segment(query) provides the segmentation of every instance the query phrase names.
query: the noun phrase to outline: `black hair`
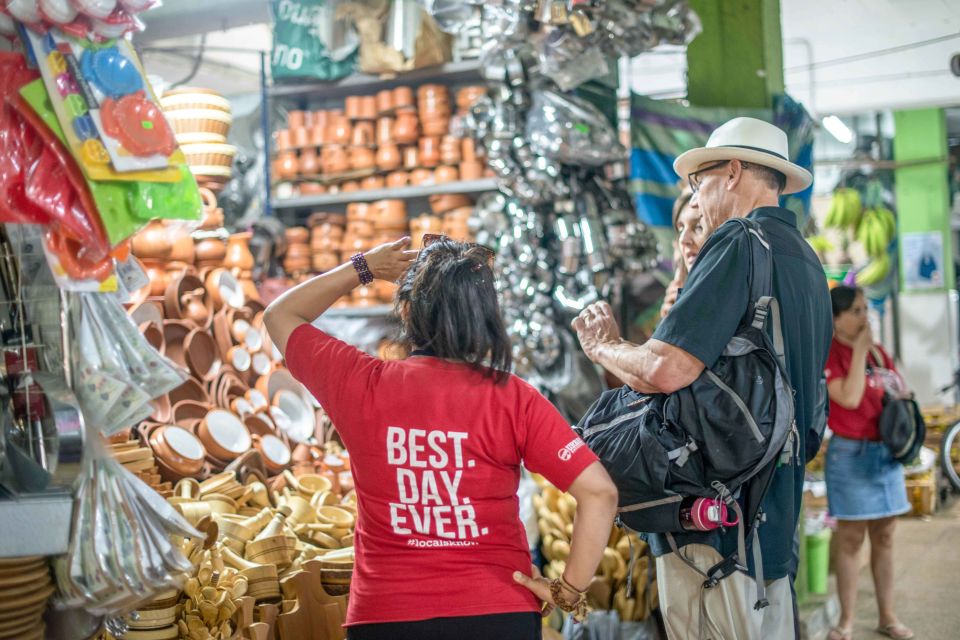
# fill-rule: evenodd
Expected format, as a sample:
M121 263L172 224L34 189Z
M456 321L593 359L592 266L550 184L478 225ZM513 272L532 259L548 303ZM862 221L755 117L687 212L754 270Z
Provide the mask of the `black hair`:
M768 187L776 189L778 194L782 193L786 186L786 176L781 172L766 166L751 162L740 161L743 168L751 171L759 177Z
M859 287L852 287L843 285L839 285L830 290L833 317L836 318L841 314L851 309L858 295L863 295L863 290Z
M483 250L475 246L443 238L422 250L420 256L401 278L397 296L397 310L401 320L401 341L409 348L426 350L436 357L466 362L493 378L498 383L506 383L512 365L511 344L500 312L493 272L487 261L488 257Z

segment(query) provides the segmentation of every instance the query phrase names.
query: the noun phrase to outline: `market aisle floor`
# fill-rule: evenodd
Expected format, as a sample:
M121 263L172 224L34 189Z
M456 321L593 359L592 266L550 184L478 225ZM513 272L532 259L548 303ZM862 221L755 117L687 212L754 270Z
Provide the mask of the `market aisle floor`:
M899 618L914 630L917 640L942 640L960 638L960 543L960 499L954 498L948 507L929 520L901 519L897 524L895 553L896 593ZM874 631L877 624L877 609L870 570L867 566L861 574L854 636L854 640L884 637Z

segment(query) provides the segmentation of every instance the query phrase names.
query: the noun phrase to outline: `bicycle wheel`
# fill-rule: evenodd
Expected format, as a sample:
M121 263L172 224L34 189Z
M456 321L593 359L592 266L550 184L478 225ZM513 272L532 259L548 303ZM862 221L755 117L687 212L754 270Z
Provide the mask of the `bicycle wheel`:
M944 433L941 443L940 459L942 470L949 480L955 491L960 491L960 421L950 426Z

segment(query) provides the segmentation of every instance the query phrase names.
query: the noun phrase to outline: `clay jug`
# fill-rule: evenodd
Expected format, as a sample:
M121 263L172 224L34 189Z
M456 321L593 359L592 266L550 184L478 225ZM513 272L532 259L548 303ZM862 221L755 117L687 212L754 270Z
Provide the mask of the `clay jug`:
M252 270L254 265L254 258L249 249L248 243L252 237L252 232L242 232L233 234L229 238L227 243L226 254L224 260L224 266L230 269L236 273L243 272L248 272Z
M132 250L135 256L143 260L164 260L168 259L172 249L172 243L163 221L156 219L149 222L142 230L135 234L132 240Z

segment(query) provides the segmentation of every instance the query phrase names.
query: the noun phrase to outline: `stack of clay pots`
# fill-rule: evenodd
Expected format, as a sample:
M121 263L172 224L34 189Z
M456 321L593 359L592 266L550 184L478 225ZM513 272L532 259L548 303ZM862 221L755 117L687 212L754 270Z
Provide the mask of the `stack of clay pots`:
M226 143L232 120L231 106L228 100L214 90L193 88L182 88L166 92L160 100L163 109L175 132L177 140L198 183L215 191L221 188L232 176L232 163L237 151L235 147Z
M310 232L307 227L288 227L285 232L287 247L283 264L285 270L292 278L297 279L310 272L312 265L311 261Z
M310 228L310 245L312 266L315 273L323 273L332 269L341 264L341 251L346 221L346 217L342 214L318 212L311 215L308 221Z
M476 154L473 139L453 137L449 132L453 109L449 90L444 85L426 84L415 90L405 86L381 91L373 96L348 96L342 110L310 111L288 111L287 128L276 133L277 154L273 166L273 175L277 182L299 181L298 189L301 195L335 192L351 192L479 179L485 174L485 162ZM471 86L458 91L456 97L457 114L461 116L486 89L481 86Z

